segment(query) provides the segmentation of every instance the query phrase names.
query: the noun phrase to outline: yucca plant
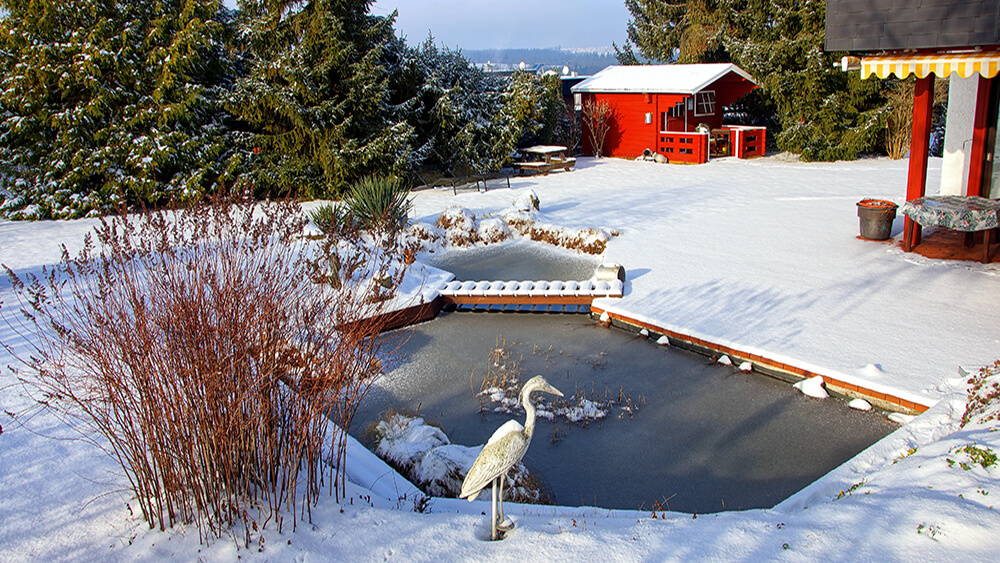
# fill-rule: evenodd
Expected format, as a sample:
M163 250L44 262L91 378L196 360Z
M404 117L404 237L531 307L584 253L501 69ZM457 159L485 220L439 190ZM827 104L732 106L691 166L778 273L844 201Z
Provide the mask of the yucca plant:
M408 198L409 190L401 185L397 178L371 175L364 178L353 185L346 199L348 210L362 228L369 229L379 228L394 231L401 229L406 225L409 211L412 205Z
M308 213L313 223L323 234L328 235L352 231L354 226L355 220L350 210L345 205L329 204L325 204Z

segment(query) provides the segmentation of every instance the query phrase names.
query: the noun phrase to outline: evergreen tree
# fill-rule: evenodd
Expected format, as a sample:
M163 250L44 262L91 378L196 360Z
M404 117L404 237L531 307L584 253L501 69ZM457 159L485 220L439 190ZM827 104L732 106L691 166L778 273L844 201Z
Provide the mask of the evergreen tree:
M525 125L526 130L518 144L522 146L526 146L538 144L554 145L564 145L572 149L576 147L579 143L580 132L576 122L575 112L568 108L562 94L562 84L558 75L553 72L547 72L536 79L535 93L537 110L531 122Z
M411 170L471 168L480 171L493 171L508 163L512 150L538 132L547 139L561 132L562 123L556 111L563 106L557 78L554 90L551 81L521 71L509 77L487 73L474 65L458 51L436 46L431 35L416 49L408 48L400 39L394 43L386 58L391 77L390 102L397 119L405 119L412 129L413 148L409 164ZM555 91L557 106L551 103Z
M417 170L424 168L449 169L465 165L480 169L492 169L492 160L484 149L489 146L492 133L491 120L502 108L505 83L500 77L487 74L469 62L460 52L437 47L430 35L421 45L414 49L409 48L399 39L394 46L394 60L389 67L392 71L392 95L394 113L398 119L405 119L414 131L410 169Z
M732 61L751 73L762 87L764 100L755 100L754 105L775 108L781 129L774 137L780 149L799 153L807 160L854 159L860 152L874 149L886 114L884 101L880 93L881 81L861 80L857 73L845 73L832 66L839 55L824 52L825 3L819 0L626 0L634 18L629 27L630 39L646 57L657 58L676 48L682 62Z
M392 40L394 15L386 18L368 15L373 0L242 0L243 19L240 28L246 47L247 74L239 79L230 109L250 127L243 139L253 154L249 177L258 193L296 194L305 197L324 197L343 192L351 183L375 171L401 173L408 161L407 151L412 130L405 122L390 123L388 101L388 73L382 62L383 51Z
M228 178L230 149L220 101L229 75L224 43L229 14L217 0L0 0L6 14L0 24L0 211L12 218L69 218L105 212L120 204L160 204L173 199L196 197Z
M650 59L663 62L670 62L676 59L675 52L682 42L683 33L687 26L687 18L688 0L625 0L625 4L633 17L627 26L628 41L624 51L618 50L618 57L622 64L635 64L636 57L632 51L633 46L638 49L642 55Z

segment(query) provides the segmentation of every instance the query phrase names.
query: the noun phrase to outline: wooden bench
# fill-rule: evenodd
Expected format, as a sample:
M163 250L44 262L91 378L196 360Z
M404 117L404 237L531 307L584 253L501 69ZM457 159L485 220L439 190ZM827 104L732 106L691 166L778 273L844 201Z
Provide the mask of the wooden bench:
M436 171L415 174L420 182L420 187L432 188L448 186L452 187L453 194L457 195L458 187L475 184L477 192L481 182L483 192L488 191L488 180L501 178L506 179L508 188L510 187L509 176L501 172L490 172L482 173L466 166L458 166L443 173Z
M519 171L522 175L531 172L546 175L553 170L562 169L568 172L575 166L576 159L571 157L562 160L558 159L553 159L547 162L540 161L536 162L518 162L513 164L514 168Z

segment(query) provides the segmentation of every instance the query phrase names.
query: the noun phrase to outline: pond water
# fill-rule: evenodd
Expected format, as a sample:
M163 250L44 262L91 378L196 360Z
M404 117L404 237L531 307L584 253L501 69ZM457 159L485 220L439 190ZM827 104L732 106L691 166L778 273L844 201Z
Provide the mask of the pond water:
M513 243L453 250L443 254L426 256L421 259L433 266L454 273L458 281L497 281L572 280L576 281L590 279L601 262L597 257L585 256L572 251L537 242L521 241Z
M488 356L500 338L523 369L522 383L537 373L569 397L577 389L616 398L620 390L636 402L645 401L631 417L614 406L607 417L584 426L561 419L539 421L525 461L526 467L544 477L556 504L651 510L655 502L664 509L699 513L772 507L897 428L877 411L861 412L849 409L843 400L807 398L787 384L756 373L746 374L694 353L655 344L624 331L599 327L585 315L453 312L395 333L403 344L394 363L364 401L355 420L355 435L387 408L407 409L441 425L454 444L483 445L496 428L512 417L523 423L523 414L481 413L476 393L486 372Z

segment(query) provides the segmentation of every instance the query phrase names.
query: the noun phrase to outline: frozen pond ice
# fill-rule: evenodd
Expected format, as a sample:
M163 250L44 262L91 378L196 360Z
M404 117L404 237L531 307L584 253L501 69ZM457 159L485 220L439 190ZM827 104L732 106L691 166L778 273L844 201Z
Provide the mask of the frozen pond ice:
M540 243L528 241L519 241L513 243L487 246L468 249L454 249L444 254L422 256L421 260L431 265L454 273L457 280L489 281L580 280L590 279L601 261L596 257L582 255L572 251Z
M524 464L545 478L557 504L649 510L657 503L673 511L700 512L771 507L860 452L896 428L882 413L850 410L844 400L807 398L790 385L765 376L715 364L710 358L643 339L623 331L598 327L585 315L454 312L395 333L408 338L396 362L368 395L355 419L355 435L387 408L408 409L442 426L453 443L473 446L485 443L494 430L513 415L479 412L478 392L490 352L501 334L511 354L522 361L522 383L539 372L569 397L577 388L617 397L619 389L646 401L632 417L620 417L616 406L606 418L582 427L557 418L555 422L540 419ZM556 426L562 440L552 441ZM512 416L523 423L523 413Z

